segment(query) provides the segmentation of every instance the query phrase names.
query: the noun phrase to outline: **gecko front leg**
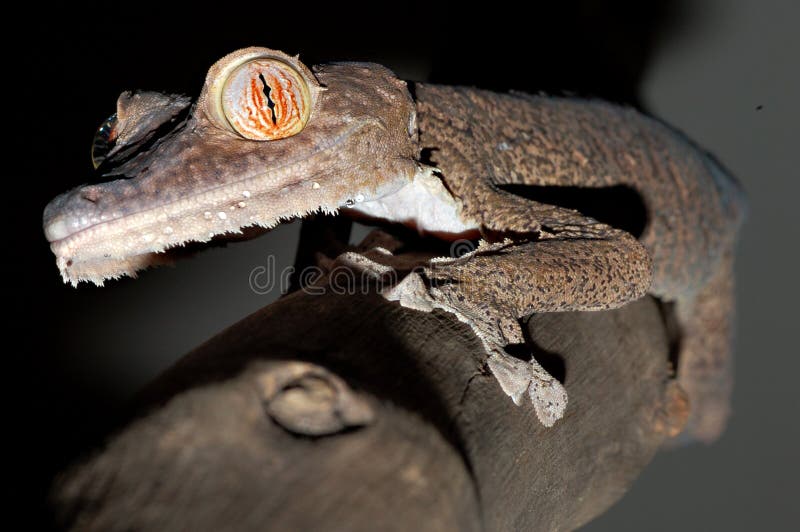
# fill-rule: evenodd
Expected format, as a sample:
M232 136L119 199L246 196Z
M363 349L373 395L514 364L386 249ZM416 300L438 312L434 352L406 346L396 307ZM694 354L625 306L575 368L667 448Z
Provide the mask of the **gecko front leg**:
M528 395L541 422L550 427L564 414L567 403L567 393L563 385L553 377L533 358L527 363L505 352L506 345L525 343L518 319L536 312L609 309L617 307L643 296L650 285L652 270L650 257L638 241L626 233L607 228L605 236L595 238L568 236L516 242L509 239L493 244L483 242L476 250L461 257L433 259L426 267L408 276L386 296L408 307L428 311L437 308L453 313L459 320L469 325L485 346L488 356L487 363L504 391L518 405ZM598 229L601 225L588 218L584 226ZM532 216L538 204L527 202ZM548 212L558 207L543 206ZM569 217L578 216L570 210Z
M524 361L508 354L503 346L525 342L520 324L511 311L495 303L481 302L482 294L470 294L454 289L446 282L434 281L434 269L440 274L453 263L471 259L480 253L486 256L507 246L516 246L509 240L496 244L481 243L479 250L455 261L444 258L430 260L410 255L395 256L391 251L382 245L375 247L369 244L385 241L388 235L375 230L362 243L358 252L352 251L346 252L326 264L327 271L342 266L378 281L386 288L381 291L387 300L399 302L404 307L425 312L440 309L452 314L471 328L481 341L488 356L486 363L505 393L519 406L529 396L538 418L548 428L562 417L567 405L567 393L562 384L548 373L534 358ZM400 275L405 275L399 283L394 283Z
M430 286L430 268L408 274L398 285L383 293L387 299L398 302L405 307L428 312L438 308L454 315L462 322L467 324L481 341L488 356L486 363L503 390L518 406L522 404L526 395L530 398L538 418L543 425L549 427L562 417L567 405L568 397L563 385L549 374L533 357L527 362L508 354L503 346L524 343L524 338L519 322L505 310L490 304L485 304L446 286Z

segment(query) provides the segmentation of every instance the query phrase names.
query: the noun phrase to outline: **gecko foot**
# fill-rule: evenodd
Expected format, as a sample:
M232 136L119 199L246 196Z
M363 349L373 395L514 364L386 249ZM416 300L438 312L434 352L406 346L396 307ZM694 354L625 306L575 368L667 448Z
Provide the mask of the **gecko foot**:
M567 393L562 384L555 379L534 360L526 362L506 354L494 352L487 361L488 365L504 392L509 395L516 405L521 405L526 392L530 398L538 418L544 426L550 427L563 416L568 400Z
M461 321L469 325L482 342L489 356L487 363L504 392L519 406L527 394L541 423L548 428L562 417L567 405L567 393L562 384L554 378L533 358L527 362L511 356L503 349L503 345L524 343L524 338L518 321L492 306L481 306L478 313L467 303L460 301L458 293L450 293L451 287L446 285L440 288L428 289L419 273L411 273L392 289L384 292L384 298L398 302L405 307L428 312L438 308L453 314Z

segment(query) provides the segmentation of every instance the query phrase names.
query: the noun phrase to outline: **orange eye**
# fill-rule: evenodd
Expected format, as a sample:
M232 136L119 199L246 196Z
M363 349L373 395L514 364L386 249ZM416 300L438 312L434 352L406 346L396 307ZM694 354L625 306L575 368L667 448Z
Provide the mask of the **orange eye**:
M275 140L289 137L298 133L304 128L309 118L312 105L308 85L300 74L285 62L271 58L258 58L247 62L237 67L230 75L224 85L221 96L222 109L231 127L243 137L253 140Z

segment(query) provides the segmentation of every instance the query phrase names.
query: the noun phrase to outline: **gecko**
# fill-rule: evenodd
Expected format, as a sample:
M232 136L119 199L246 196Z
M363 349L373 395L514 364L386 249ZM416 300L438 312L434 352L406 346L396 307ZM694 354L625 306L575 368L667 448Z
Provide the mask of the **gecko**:
M444 240L481 239L477 248L463 256L434 258L383 294L407 307L428 312L441 308L469 325L485 346L488 366L504 392L517 404L530 401L541 423L549 427L563 417L568 401L567 389L535 360L510 355L509 346L525 343L521 320L537 312L610 310L652 293L667 308L676 332L676 379L689 398L690 412L685 435L712 442L725 427L732 384L732 347L734 304L733 260L737 235L746 211L746 198L737 182L716 159L673 128L630 107L589 99L491 92L475 88L403 81L387 68L373 63L333 62L308 68L297 56L253 46L228 54L210 67L198 99L150 91L125 91L118 99L115 113L99 128L91 151L95 169L90 181L54 198L44 209L43 227L64 281L75 285L83 280L99 284L164 262L167 250L256 227L266 228L316 212L339 213L410 226L429 237ZM600 188L622 186L635 191L644 206L647 220L639 236L571 208L514 193L517 186Z

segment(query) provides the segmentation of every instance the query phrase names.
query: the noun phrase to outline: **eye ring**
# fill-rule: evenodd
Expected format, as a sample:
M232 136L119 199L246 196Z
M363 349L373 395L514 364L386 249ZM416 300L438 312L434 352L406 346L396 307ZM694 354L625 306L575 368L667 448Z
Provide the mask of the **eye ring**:
M206 76L206 80L197 103L198 114L205 117L214 127L231 132L241 138L264 141L280 139L299 133L313 117L316 107L319 103L319 96L323 89L312 72L300 61L298 56L292 56L280 51L262 47L250 47L237 50L223 57L211 66ZM293 81L293 89L296 93L294 101L300 103L296 116L300 119L294 122L292 127L279 129L270 133L260 130L251 134L244 134L236 128L231 118L236 110L230 105L223 106L224 94L234 86L233 80L236 75L241 75L250 62L262 62L273 67L275 71ZM279 96L272 93L273 102ZM265 73L265 80L269 83L269 79ZM263 90L263 83L259 80L259 84ZM275 87L270 86L270 91L274 91Z

